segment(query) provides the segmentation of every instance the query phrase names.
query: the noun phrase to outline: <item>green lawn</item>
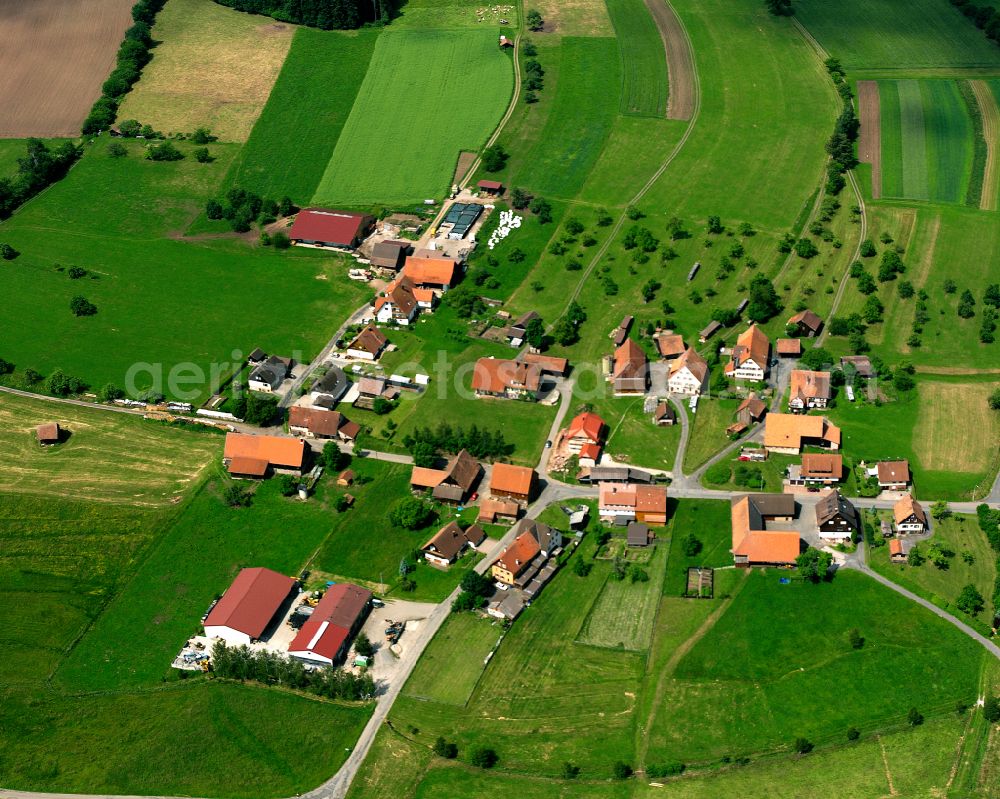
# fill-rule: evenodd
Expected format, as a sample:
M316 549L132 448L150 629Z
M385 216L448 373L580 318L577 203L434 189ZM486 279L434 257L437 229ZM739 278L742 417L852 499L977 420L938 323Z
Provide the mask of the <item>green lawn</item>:
M548 70L543 95L554 94L544 127L536 133L530 150L521 143L524 159L519 166L516 160L507 174L507 182L550 197L569 199L576 195L597 163L615 120L618 106L617 99L621 90L616 40L611 38L579 37L562 37L558 60L558 79L550 86ZM539 58L545 70L549 68L548 50L539 49Z
M276 83L246 143L233 161L224 184L244 188L266 197L279 198L286 195L301 206L309 203L329 162L368 68L378 36L378 31L366 30L354 32L325 31L309 28L299 28Z
M468 701L485 668L484 660L500 640L502 629L497 621L489 618L482 618L472 613L451 614L422 655L405 689L406 694L415 698L460 706L464 706Z
M734 423L736 409L740 401L733 399L716 399L708 397L701 397L695 413L690 416L691 432L684 460L684 471L692 471L701 465L730 442L725 433L726 428Z
M955 80L879 80L883 169L883 196L946 202L964 202L970 178L973 152L973 125Z
M667 573L663 588L664 597L681 597L686 591L687 568L692 567L710 567L715 568L731 566L733 561L731 551L732 544L730 503L725 501L703 500L687 500L678 502L670 520L669 532L669 553ZM701 544L701 550L692 556L685 555L681 545L684 538L689 535L696 537ZM716 577L720 577L722 573L716 573Z
M651 414L643 413L644 401L642 397L616 397L591 398L589 392L586 396L586 404L606 421L609 429L605 451L617 460L624 461L637 466L672 471L675 455L680 439L680 424L658 427L651 422ZM571 411L583 406L577 402Z
M387 30L379 37L360 91L312 200L318 204L418 203L427 198L441 198L450 187L459 151L480 149L503 115L514 85L510 59L497 47L497 35L491 31L453 30ZM439 110L449 105L448 114Z
M945 549L955 553L946 569L939 569L928 561L917 567L912 567L906 564L893 564L889 562L888 546L871 549L869 560L874 569L902 585L930 599L961 618L962 614L954 605L963 588L972 583L985 599L985 607L975 618L981 624L991 626L994 614L991 600L996 573L996 555L978 524L975 516L957 515L943 520L932 520L933 538L918 546L926 553L932 543L937 542ZM969 552L975 560L972 564L966 563L962 556ZM890 513L884 516L892 523Z
M141 157L142 142L129 142L129 156L111 160L106 154L107 138L95 142L65 179L34 199L0 227L0 238L21 250L21 256L0 271L0 290L9 296L32 296L32 303L11 303L6 317L9 331L0 349L22 371L29 367L45 374L58 367L98 388L108 381L125 387L131 376L137 390L149 388L159 377L164 394L197 402L209 396L214 373L225 377L254 346L307 361L325 344L338 321L358 306L368 290L344 276L340 258L310 251L278 252L232 237L186 240L181 235L216 190L237 150L231 145L212 145L215 162L201 165L190 157L172 163L147 161ZM77 318L69 310L69 300L80 294L98 306L97 315ZM91 275L72 281L65 270L72 266L88 269ZM267 297L267 321L249 311ZM190 144L178 146L190 154Z
M1000 50L968 19L957 9L943 0L917 0L903 9L893 0L801 0L796 6L796 16L832 55L838 57L848 69L897 69L995 67L1000 66Z
M618 42L622 68L621 113L626 114L647 115L661 117L665 116L668 93L668 81L666 59L663 41L648 8L642 0L608 0L607 4Z
M9 455L0 466L0 491L125 504L135 507L165 505L178 501L198 479L210 461L221 456L222 438L216 431L204 428L180 429L134 416L4 394L0 394L0 448ZM60 424L65 441L50 448L39 446L35 434L36 425L55 421Z

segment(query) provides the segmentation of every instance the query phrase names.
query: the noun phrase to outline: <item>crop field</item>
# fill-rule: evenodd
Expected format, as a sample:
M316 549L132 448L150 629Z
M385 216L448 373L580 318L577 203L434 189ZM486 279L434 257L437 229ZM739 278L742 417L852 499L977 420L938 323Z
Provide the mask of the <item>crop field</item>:
M563 37L561 41L558 79L549 115L522 168L508 177L510 183L556 198L572 198L582 187L590 170L596 165L617 114L617 99L621 91L619 65L616 40L611 38ZM587 119L587 125L579 125L579 119ZM552 92L548 82L543 92ZM549 62L540 57L544 68Z
M131 506L165 505L176 501L198 478L212 459L221 455L221 437L204 430L189 431L173 429L128 415L0 394L0 448L9 455L0 466L0 492L23 493L105 502L127 503ZM67 436L65 442L51 447L40 447L34 435L38 424L57 421Z
M613 21L620 54L622 83L620 111L624 114L648 115L662 117L666 113L668 93L668 81L666 55L663 41L648 8L643 0L608 0L608 9Z
M514 87L510 58L499 49L492 30L388 30L379 37L371 63L353 107L312 201L319 204L412 203L428 198L440 198L449 187L460 150L477 150L483 145L504 113ZM452 104L448 114L440 110Z
M378 35L377 31L340 32L301 28L296 31L292 44L273 89L246 143L234 160L225 180L225 185L244 188L266 197L279 198L286 195L299 205L308 205L330 159L368 68Z
M678 1L672 4L691 36L701 88L701 110L690 139L639 205L648 215L676 215L690 224L701 225L708 215L720 215L725 223L748 221L758 229L782 232L790 227L821 181L826 156L820 145L830 134L839 103L820 59L787 20L770 16L763 4L749 0Z
M296 27L266 17L246 14L204 0L169 0L158 16L152 35L160 43L153 51L153 58L119 109L118 119L136 119L165 133L189 133L200 127L207 127L222 141L241 142L246 140L270 93L291 45Z
M532 6L539 10L545 22L544 34L554 33L563 36L590 36L605 37L614 35L612 23L608 13L607 4L602 0L542 0Z
M989 383L955 383L923 380L919 385L919 397L920 403L915 430L914 449L918 446L917 435L925 448L921 461L924 467L934 471L982 473L988 469L996 459L1000 437L1000 420L989 408L987 399L996 386Z
M596 646L634 651L642 651L649 648L656 614L660 599L665 568L667 547L661 540L649 558L633 556L629 558L629 568L635 566L646 571L649 577L648 582L632 582L629 576L621 580L608 579L585 621L577 640L582 643Z
M973 205L978 199L980 208L984 210L997 210L1000 181L1000 109L997 99L997 94L1000 90L1000 79L987 80L969 80L969 85L975 98L978 109L978 127L975 116L972 123L977 127L976 159L974 157L973 172L977 172L976 161L981 160L983 164L982 186L979 197L974 196L974 183L971 188L969 200Z
M468 613L451 615L422 655L405 689L406 693L419 699L461 706L466 704L485 668L484 660L500 639L503 630L496 621ZM420 690L420 695L413 694L411 690Z
M832 55L839 58L848 70L871 69L970 68L977 67L992 68L1000 66L1000 48L988 40L978 28L950 3L936 0L916 0L903 11L895 0L801 0L796 6L796 16Z
M882 196L943 202L964 202L969 185L973 152L973 126L967 108L954 80L882 80L878 82L878 94L881 113L881 139L882 159L881 182Z
M0 290L9 296L33 296L32 303L13 303L7 310L8 333L0 347L3 356L22 371L28 367L45 374L58 367L98 388L109 381L124 387L131 367L147 363L164 377L164 393L197 402L210 396L212 369L224 376L238 365L231 353L247 353L256 346L306 361L323 346L339 320L360 304L368 289L346 279L339 258L310 251L275 252L270 248L253 247L235 235L185 241L180 235L215 193L236 150L232 145L209 145L216 162L201 165L190 157L169 164L143 160L141 142L130 142L128 157L108 159L105 140L92 146L68 176L0 225L0 237L23 253L0 272ZM177 387L186 397L174 393L166 378L178 364L193 364L195 379ZM69 311L70 298L81 294L97 306L97 315L77 318ZM268 325L245 311L266 297L270 306ZM135 381L138 392L150 386L153 380L141 365ZM65 269L79 265L91 274L77 281L69 278Z
M933 520L933 538L919 547L925 552L931 542L936 542L955 553L946 569L939 569L928 561L917 567L906 564L890 564L887 546L869 550L872 567L892 580L942 606L947 605L947 611L961 618L962 614L954 605L965 585L973 584L985 599L985 607L975 618L984 625L991 625L994 611L991 600L996 573L996 555L978 524L975 516L956 515L945 519ZM963 553L970 553L974 560L970 565L963 557Z
M0 85L0 138L37 136L42 137L75 137L114 64L114 57L125 31L132 23L130 12L134 0L102 0L84 5L72 0L38 0L30 3L4 3L0 28L0 51L4 56L4 78Z

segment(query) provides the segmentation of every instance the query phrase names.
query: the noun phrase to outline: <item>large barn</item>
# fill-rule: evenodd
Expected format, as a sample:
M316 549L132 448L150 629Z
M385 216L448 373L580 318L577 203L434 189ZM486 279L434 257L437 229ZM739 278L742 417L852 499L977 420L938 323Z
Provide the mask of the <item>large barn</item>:
M289 237L294 244L306 246L345 249L355 249L371 231L374 225L374 218L369 215L319 208L300 210L289 232Z
M292 595L297 592L296 580L269 569L257 567L243 569L209 613L204 622L205 633L208 638L219 638L231 645L246 645L261 638Z

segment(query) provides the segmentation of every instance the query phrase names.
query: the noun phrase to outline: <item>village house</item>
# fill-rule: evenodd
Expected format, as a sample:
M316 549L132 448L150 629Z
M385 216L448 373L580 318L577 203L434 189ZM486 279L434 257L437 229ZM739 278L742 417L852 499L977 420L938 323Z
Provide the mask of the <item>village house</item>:
M707 361L692 348L688 348L682 355L670 364L670 373L668 379L668 388L671 393L692 396L700 396L707 388L710 369Z
M536 400L541 384L542 371L539 366L518 361L492 358L480 358L475 364L472 377L472 388L477 397L494 397L498 398Z
M373 399L382 396L386 390L387 384L386 378L367 376L362 378L357 382L357 387L359 396Z
M337 439L343 441L354 441L360 431L360 425L351 421L338 411L296 405L289 409L288 422L289 432L311 438L328 439Z
M361 628L370 610L372 594L369 590L350 583L336 583L328 588L289 646L288 655L311 665L330 666L343 662L350 648L351 641Z
M657 348L661 358L665 360L673 360L683 355L687 348L684 343L683 336L676 334L660 334L655 340Z
M547 374L557 377L564 377L569 367L568 359L554 356L549 356L534 352L528 351L518 356L516 360L523 363L539 367L543 374Z
M50 422L36 426L36 440L42 446L51 446L59 443L61 438L62 432L59 424L54 422Z
M410 280L415 288L431 289L441 293L446 291L455 285L458 279L458 264L455 259L441 255L438 251L421 250L406 258L402 274Z
M482 466L464 449L449 460L444 469L438 469L414 466L411 475L411 489L419 491L432 490L432 495L435 499L452 504L461 504L467 500L482 472Z
M802 412L815 408L826 408L829 400L832 396L831 385L831 376L829 372L802 370L797 369L791 371L790 382L789 409L795 412Z
M802 345L800 339L790 338L780 338L776 340L776 354L782 358L796 358L802 355Z
M767 406L765 402L757 397L756 393L751 392L748 397L743 400L738 407L735 416L738 421L748 427L752 424L761 421L767 412Z
M851 541L854 535L855 531L859 529L859 520L857 511L852 504L835 489L828 489L821 493L820 499L815 508L818 535L821 539L837 543L847 543Z
M277 390L288 376L291 368L291 359L271 356L260 362L252 369L248 378L248 388L253 391L265 393L271 393Z
M506 585L515 585L518 579L529 567L541 551L538 541L529 533L524 532L517 536L511 544L503 550L491 568L491 573L494 579Z
M590 461L592 466L599 460L601 450L604 444L607 427L603 419L595 413L589 412L584 412L575 416L563 433L563 442L568 453Z
M614 393L618 395L644 394L648 388L649 382L648 359L641 348L633 339L628 338L616 349L613 357L612 374Z
M660 526L667 523L667 488L663 486L601 482L599 486L599 515L603 521L615 523L633 521Z
M298 593L298 585L294 579L265 568L256 567L242 569L222 596L211 609L204 621L205 636L209 638L218 638L232 646L248 645L262 638Z
M913 498L912 494L907 493L896 502L893 509L893 513L896 533L900 535L925 533L928 529L927 516L922 506Z
M456 521L452 521L443 527L429 540L425 543L421 550L424 558L427 562L445 569L455 562L466 549L475 549L485 540L486 534L478 524L474 524L463 530Z
M397 272L402 268L404 260L410 249L411 243L404 240L384 240L374 245L370 259L372 266Z
M351 384L346 374L340 367L330 366L312 385L310 389L310 399L313 406L330 409L336 405L349 389Z
M502 195L504 191L504 187L502 183L498 181L488 180L484 179L477 182L477 188L480 194L494 197L498 197ZM501 36L501 41L500 46L503 48L508 41L505 36Z
M898 539L891 539L888 543L889 554L891 563L906 563L907 561L911 542Z
M229 431L225 438L223 460L231 476L241 478L264 478L271 469L275 472L301 475L305 464L307 449L305 442L298 438L264 435L251 435Z
M770 344L769 340L764 333L756 324L752 324L749 328L739 335L736 345L732 349L730 362L725 366L725 373L727 377L740 380L763 381L769 372Z
M492 497L510 499L524 503L529 502L534 491L537 476L535 470L529 467L519 466L497 462L491 468L489 490Z
M666 426L675 425L677 418L676 412L668 401L660 401L657 405L652 414L652 420L655 425L660 426Z
M417 316L419 305L413 283L406 276L400 276L387 286L384 293L375 298L373 306L374 318L379 322L385 324L390 322L405 326L410 324ZM429 302L433 302L433 292L427 289L422 289L424 296L429 295Z
M348 357L371 361L373 362L378 360L388 344L386 336L373 325L366 325L348 345L347 352Z
M748 567L756 565L793 565L801 550L801 542L798 532L791 530L768 529L768 524L775 522L789 522L794 518L795 510L794 496L790 494L752 494L733 498L731 502L732 550L736 567Z
M626 534L626 545L630 548L643 548L648 546L653 542L655 535L646 524L634 521L628 523Z
M818 335L823 325L822 319L812 311L807 309L792 316L787 322L787 326L793 328L797 331L797 335L805 337L813 337Z
M817 485L830 485L841 481L844 477L843 460L842 456L838 454L816 453L802 454L801 464L793 464L788 467L789 484L802 486Z
M369 215L319 208L302 209L297 215L288 235L294 245L349 250L355 249L373 229L375 221L373 217Z
M520 347L524 342L528 327L531 321L541 318L537 312L533 311L528 311L511 324L504 331L504 335L511 347Z
M911 482L911 474L907 459L897 461L879 461L876 470L879 488L884 491L905 491Z
M812 415L769 413L765 418L764 446L770 452L789 454L799 454L805 446L815 446L833 450L839 449L841 441L841 431L825 417Z
M853 355L851 356L843 356L840 360L841 368L846 371L853 370L857 376L867 379L871 378L875 376L875 370L868 356L860 355Z
M478 519L479 523L496 524L504 522L511 523L517 520L522 507L516 502L485 498L480 501Z
M631 467L597 466L586 470L582 470L579 478L582 483L596 484L604 482L613 483L635 483L652 484L654 481L651 473Z

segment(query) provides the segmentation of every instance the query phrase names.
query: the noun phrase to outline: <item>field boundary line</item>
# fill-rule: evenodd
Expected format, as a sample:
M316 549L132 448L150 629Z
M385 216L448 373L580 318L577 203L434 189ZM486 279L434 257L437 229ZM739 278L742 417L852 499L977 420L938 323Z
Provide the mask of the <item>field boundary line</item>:
M1000 139L1000 111L995 97L990 89L982 79L968 80L979 108L982 127L982 135L986 145L986 163L983 174L983 181L979 206L981 210L997 211L997 196L1000 183L1000 167L997 150Z
M606 254L627 219L627 208L640 201L664 173L686 144L692 133L700 116L701 100L700 77L696 61L693 57L693 49L687 29L678 17L684 37L692 54L692 73L694 85L694 111L683 134L667 157L647 181L627 203L605 240L591 260L559 316L548 326L549 333L558 321L564 316L570 305L578 299L584 285L600 261ZM669 0L665 0L672 10Z

